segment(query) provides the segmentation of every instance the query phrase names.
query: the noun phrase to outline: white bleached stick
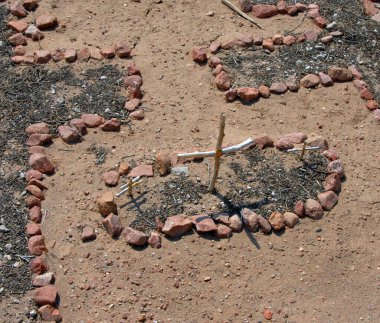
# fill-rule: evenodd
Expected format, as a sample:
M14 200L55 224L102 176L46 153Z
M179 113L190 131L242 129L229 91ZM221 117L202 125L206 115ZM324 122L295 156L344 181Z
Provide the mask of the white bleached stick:
M286 152L296 152L304 150L320 150L321 148L317 146L313 147L305 147L304 149L302 148L295 148L284 151Z

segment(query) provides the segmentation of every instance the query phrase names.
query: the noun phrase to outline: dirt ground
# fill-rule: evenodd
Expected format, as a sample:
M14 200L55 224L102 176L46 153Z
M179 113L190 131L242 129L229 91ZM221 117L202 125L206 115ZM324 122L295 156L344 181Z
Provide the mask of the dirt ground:
M65 33L49 32L40 45L45 49L92 46L109 47L113 42L123 40L135 45L132 58L141 69L143 77L145 120L132 122L133 134L127 126L118 134L105 134L99 130L90 132L82 143L70 146L57 139L46 153L57 166L57 174L45 180L49 188L43 206L49 211L41 227L47 242L50 268L55 273L61 300L60 308L65 322L135 322L145 313L147 318L161 322L263 322L263 309L271 308L274 322L380 322L380 299L379 295L380 247L378 236L380 193L380 151L376 132L379 128L352 84L336 84L332 87L288 93L245 106L238 102L227 104L214 86L209 68L192 63L189 51L193 45L206 45L217 38L227 40L244 33L269 36L297 25L302 17L278 16L260 21L263 32L237 16L218 1L148 1L76 2L75 1L42 1L34 15L45 13L56 15L67 27ZM217 137L220 112L225 112L227 119L225 142L234 143L265 133L274 136L294 132L322 134L345 162L347 179L343 186L338 205L320 221L305 220L299 225L281 235L254 234L255 243L244 233L236 234L229 240L206 239L194 233L176 241L163 240L162 249L135 250L129 247L123 238L112 240L101 226L101 217L95 209L94 198L108 189L102 183L101 174L125 158L149 164L156 152L213 147ZM0 300L0 322L22 322L30 305L31 291L14 302L12 296ZM112 149L104 165L94 166L94 156L86 150L93 142ZM97 228L98 236L95 241L84 244L80 241L80 227L87 224ZM205 177L206 164L190 164L190 178ZM76 72L102 63L75 63ZM316 28L307 18L299 30ZM128 223L132 218L123 209L123 222ZM121 69L127 62L115 59ZM35 42L30 50L38 48Z

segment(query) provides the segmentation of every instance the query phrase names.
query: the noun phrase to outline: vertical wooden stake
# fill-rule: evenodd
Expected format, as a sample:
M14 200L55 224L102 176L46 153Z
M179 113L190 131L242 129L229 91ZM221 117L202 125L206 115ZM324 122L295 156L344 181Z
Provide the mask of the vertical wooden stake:
M221 161L220 159L223 154L222 151L222 145L225 134L224 135L225 123L225 116L222 114L220 117L220 122L219 133L215 151L215 157L214 172L213 177L210 184L209 191L210 192L214 191L215 187L215 185L218 175Z
M131 178L130 178L128 182L128 195L131 197L133 197L133 190L132 192L133 186L133 182Z
M306 145L306 140L303 145L300 157L301 159L302 160L304 156Z

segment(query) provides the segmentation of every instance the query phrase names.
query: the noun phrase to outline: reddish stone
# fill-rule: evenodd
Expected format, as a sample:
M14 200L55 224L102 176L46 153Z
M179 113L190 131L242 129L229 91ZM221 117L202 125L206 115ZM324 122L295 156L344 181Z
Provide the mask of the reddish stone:
M274 146L274 142L273 139L268 136L262 136L254 139L254 143L261 149L269 148Z
M33 278L32 283L33 286L36 287L41 287L54 283L54 275L52 272L48 272L41 275L39 275Z
M317 16L314 20L315 25L319 26L318 27L323 29L324 28L325 28L327 24L325 19L321 16Z
M156 155L156 160L155 165L157 170L160 175L161 177L170 173L171 163L171 157L170 155L166 153L161 152L157 154Z
M253 45L258 46L262 46L263 42L263 38L260 36L256 37L255 38L254 36Z
M143 82L141 76L137 75L132 75L124 78L124 87L127 88L130 86L138 86L138 87L142 86Z
M324 37L323 37L320 39L321 43L326 44L328 44L332 42L333 40L333 36L329 35Z
M104 58L101 53L100 49L96 48L91 48L90 51L91 55L91 59L97 60L100 61L98 60L103 60Z
M376 21L374 22L380 23L380 10L379 12L371 17L371 20Z
M291 16L295 16L297 14L298 10L298 9L296 5L289 5L291 6L287 6L287 14Z
M34 299L35 304L39 306L46 305L54 305L58 294L56 287L53 285L49 285L42 287L38 288L35 290Z
M52 56L51 55L49 51L45 50L37 50L34 54L35 63L38 64L43 64L48 63Z
M120 58L127 58L131 56L131 48L126 43L122 42L117 42L114 46L115 54Z
M136 98L141 99L142 97L143 96L139 86L135 85L134 85L127 87L127 93L126 97L131 100L132 99Z
M332 191L336 193L338 193L341 189L341 179L339 175L340 174L334 173L326 177L326 178L323 185L324 185L325 192L326 191Z
M156 248L157 249L161 248L161 237L159 233L154 231L153 230L150 234L148 241L148 243L152 248Z
M211 56L208 60L208 66L212 68L214 68L219 65L221 64L221 59L216 56Z
M330 33L331 36L338 37L342 36L344 34L340 31L334 31Z
M365 88L360 91L360 97L365 100L373 100L374 98L373 94L366 88Z
M263 313L264 318L267 320L271 320L273 315L272 311L268 310L270 309L265 309Z
M356 80L362 80L363 77L359 70L353 65L351 66L349 66L348 69L349 69Z
M81 238L82 242L86 242L91 241L96 239L96 234L94 229L93 228L89 226L85 226L81 234Z
M41 200L43 200L45 199L43 193L40 188L34 185L29 185L26 187L26 191L35 196Z
M119 175L122 176L127 175L130 170L130 165L128 163L122 162L121 162L119 166Z
M19 18L23 18L27 16L28 13L27 12L23 6L19 3L17 2L10 6L10 8L11 14Z
M279 82L275 83L273 83L270 88L271 93L278 94L282 94L286 92L288 88L287 88L286 84Z
M175 215L177 216L172 216L167 218L163 227L162 232L169 236L173 238L177 238L180 237L187 232L192 229L192 223L189 218L188 218L184 215Z
M273 44L276 45L282 45L283 43L283 39L284 39L282 35L278 34L275 34L272 38Z
M33 179L42 180L43 178L43 174L40 172L36 170L29 170L30 171L27 171L26 176L26 180L28 183L31 179L35 178Z
M155 222L156 228L159 233L161 233L164 226L164 224L158 216L155 217Z
M355 87L360 91L363 89L368 87L367 83L361 80L354 80L353 82Z
M138 110L131 112L129 115L130 119L133 120L140 120L140 121L144 119L145 117L145 115L144 110Z
M377 14L378 11L374 3L369 0L363 0L363 5L365 14L369 16L373 16Z
M294 36L290 35L283 37L283 44L289 46L290 46L296 43L297 42L297 38Z
M35 146L39 145L50 144L52 141L52 135L48 134L32 134L28 139L26 143L29 146Z
M36 22L36 26L41 30L51 29L56 27L58 25L57 18L55 17L44 15L37 17Z
M318 220L322 218L324 214L323 211L323 209L319 202L313 199L307 199L306 203L305 204L305 215L309 217L314 220Z
M232 102L236 100L237 96L237 90L235 89L229 89L229 90L224 93L224 95L227 103L228 102Z
M124 230L124 235L128 244L134 246L143 246L147 243L148 237L146 234L140 231L134 229L130 227L126 227Z
M238 41L243 42L247 47L252 45L253 43L253 39L254 39L252 35L249 35L245 34L247 35L242 35L238 37Z
M260 94L258 89L254 88L238 88L237 90L237 94L240 99L245 103L249 103L259 98Z
M375 109L377 110L373 111L373 116L375 119L376 120L379 122L380 122L380 109Z
M307 5L300 3L296 3L297 10L300 12L305 12L307 9Z
M116 54L114 49L112 48L105 48L100 51L100 53L103 57L107 59L111 59L115 57Z
M244 47L246 47L246 44L242 41L236 38L231 40L230 40L226 42L221 45L221 48L225 50L229 50L232 49L237 46Z
M34 153L46 154L46 151L44 147L40 146L31 146L30 148L29 146L28 152L30 155Z
M32 55L28 55L24 57L23 63L26 65L34 65L34 56Z
M34 185L36 186L42 190L46 190L48 189L46 185L44 185L41 181L34 178L32 178L28 183L28 185Z
M18 33L22 33L23 32L28 28L28 24L26 22L19 20L15 20L17 21L11 21L7 23L7 26L13 30L14 31Z
M282 230L285 226L285 219L283 214L279 212L273 212L270 216L268 220L271 225L273 229L273 230L277 231Z
M63 141L69 144L78 142L82 139L82 135L81 134L77 128L72 126L63 125L58 127L58 132Z
M213 220L217 223L221 223L225 225L229 225L229 214L225 212L219 212L221 213L213 214L212 216Z
M300 217L304 217L305 215L305 206L303 202L301 201L297 201L295 204L294 209L295 210L293 210L296 215Z
M294 146L292 142L288 139L286 138L280 138L274 142L274 146L278 149L282 151L288 150L294 148Z
M221 65L217 65L216 67L213 71L213 76L215 76L215 77L222 72L226 72L224 66L220 64Z
M273 52L275 48L274 47L273 41L270 39L265 39L264 41L263 39L262 47L265 49L270 50L268 51Z
M339 157L335 150L329 149L327 150L326 150L321 154L325 157L331 161L333 161L339 159Z
M77 54L75 49L67 49L65 52L64 57L66 62L71 63L75 62L77 57Z
M377 101L373 100L369 100L366 105L368 110L373 111L374 111L379 108L379 103L378 105Z
M41 235L37 235L29 238L28 243L28 248L31 255L38 256L42 255L43 252L47 251L47 249L45 245L43 236Z
M338 201L338 196L332 191L328 191L318 194L318 199L324 210L330 211L336 205Z
M278 13L277 7L274 5L259 4L257 5L253 5L252 7L252 11L253 15L259 18L268 18L277 15Z
M129 76L133 75L137 75L141 76L141 72L139 68L134 64L136 63L130 63L127 67L127 73Z
M118 184L119 178L119 172L114 170L112 170L103 174L103 179L106 185L109 186L115 186Z
M40 313L41 318L43 321L54 322L60 322L62 321L62 317L59 310L55 308L50 305L43 305L45 306L41 306L38 310L39 315Z
M301 43L306 41L306 36L303 34L301 34L297 36L297 43Z
M329 75L325 74L326 73L319 72L318 75L320 82L323 86L330 86L334 84L332 83L334 83L332 79Z
M259 214L258 215L257 222L260 229L264 234L268 234L272 231L272 227L269 221L263 217Z
M26 232L29 237L31 237L37 235L41 235L41 230L39 225L33 222L29 222L26 227Z
M314 74L309 74L305 76L300 80L300 83L303 87L308 88L317 87L320 81L320 80L318 76Z
M312 133L308 138L306 142L307 142L308 146L315 147L320 147L321 150L324 151L328 149L329 148L327 140L322 137L322 136Z
M24 0L23 5L24 8L28 11L35 11L33 10L37 9L38 5L38 0Z
M97 204L99 212L104 216L106 216L112 213L117 214L117 207L114 201L114 196L112 192L106 192L97 200Z
M84 135L87 134L87 129L85 123L82 119L72 119L70 122L70 126L73 127L74 127L78 130L80 134Z
M265 98L269 98L270 96L270 91L268 87L264 85L260 85L258 89L261 97Z
M16 46L14 49L14 54L17 56L24 56L26 52L26 50L24 46Z
M241 232L243 229L243 222L241 218L238 214L235 214L230 217L229 218L229 222L228 226L231 228L232 232Z
M16 64L20 64L24 62L25 60L24 56L17 55L12 57L11 56L11 61ZM17 47L19 47L18 45Z
M126 102L124 108L128 111L132 112L133 111L141 104L141 100L136 98Z
M23 46L27 45L27 40L25 36L21 33L16 33L8 38L8 39L12 46L18 46L23 45Z
M328 69L328 74L332 79L333 81L338 82L344 82L351 81L353 77L353 75L351 71L349 69L345 68L341 68L334 66L333 66Z
M328 164L327 169L328 173L332 174L333 173L337 173L342 179L345 175L345 172L343 163L339 159L334 161L333 161Z
M31 195L29 196L25 199L25 202L28 207L28 208L32 208L36 206L41 207L41 200L34 196Z
M212 43L211 44L209 48L210 52L213 54L217 53L217 52L220 48L221 47L221 43L219 41L215 41Z
M119 237L124 228L121 222L120 217L112 213L111 213L102 221L103 225L106 230L111 236L112 238L116 238Z
M84 122L86 126L87 127L91 128L95 128L101 125L104 121L104 119L100 116L97 114L83 114L82 113L81 118Z
M258 229L258 222L257 224L258 215L254 212L247 208L243 208L240 212L244 224L247 228L248 230L252 232L256 232Z
M139 176L142 177L144 176L149 177L154 177L153 168L151 165L139 165L131 170L131 171L128 175L128 177L134 178Z
M65 59L65 51L61 49L57 49L52 52L52 60L55 62L59 62Z
M29 266L30 271L38 275L40 275L47 271L48 269L48 267L44 257L37 257L35 258L30 261Z
M279 14L287 14L287 6L285 1L283 0L279 0L277 4L277 9Z
M247 13L251 12L253 3L252 5L252 3L251 0L239 0L239 4L241 11L245 12L243 13Z
M294 228L295 225L299 223L299 217L294 213L290 212L286 212L285 211L284 216L285 225L290 228Z
M232 235L232 229L226 225L222 224L219 224L217 225L216 236L221 239L230 238Z
M113 118L107 121L102 125L101 124L101 129L106 132L116 132L120 131L121 124L119 120L115 118Z
M77 56L78 60L82 62L87 62L91 57L91 53L89 48L82 48L82 49L78 51Z
M192 58L194 62L202 63L206 61L207 61L207 55L205 49L206 48L200 47L194 47L192 50Z
M292 143L296 144L300 144L306 141L308 137L307 136L306 134L299 132L297 133L293 133L284 135L283 138L288 140Z
M319 9L315 8L317 9L309 9L307 13L307 17L313 19L315 19L320 16L320 14Z
M304 32L305 40L313 42L317 41L319 34L317 31L311 30L309 30Z
M225 72L223 71L216 76L214 81L218 89L222 91L225 91L229 89L231 85L229 75Z
M300 87L300 83L297 78L296 75L292 75L287 79L285 83L289 90L293 92L297 92Z
M195 225L197 233L207 233L216 231L217 229L216 225L212 218L206 214L199 214L201 215L196 215L191 217L191 222Z

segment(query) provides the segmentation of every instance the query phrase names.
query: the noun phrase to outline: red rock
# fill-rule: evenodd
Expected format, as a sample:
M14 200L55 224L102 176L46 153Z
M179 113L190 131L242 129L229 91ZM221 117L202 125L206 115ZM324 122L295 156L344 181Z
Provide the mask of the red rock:
M325 157L331 161L333 161L339 159L339 157L335 150L330 149L328 150L326 150L321 154Z
M274 146L274 142L273 139L268 136L262 136L254 139L254 143L261 149L272 147Z
M157 232L161 233L164 226L164 223L161 221L160 217L156 216L155 219L155 221Z
M246 47L246 46L245 42L236 38L231 40L230 40L222 44L221 47L222 49L227 50L233 49L233 48L238 46L242 47Z
M128 177L134 178L139 176L142 177L144 176L149 177L154 177L153 168L151 165L139 165L131 170L131 171L128 175Z
M353 82L355 87L360 91L363 89L368 87L367 83L361 80L354 80Z
M146 234L140 231L134 229L130 227L126 227L124 230L124 234L127 242L129 245L136 246L143 246L147 243L148 237Z
M282 45L283 43L284 36L283 38L283 36L279 34L275 34L272 38L273 44L276 45Z
M44 257L37 257L33 259L30 261L29 266L30 271L38 275L40 275L47 271L48 270L48 266L47 265Z
M293 92L297 92L300 87L300 83L297 79L296 75L292 75L287 79L286 83L285 83L289 90Z
M117 214L117 207L114 201L114 196L112 192L106 192L97 200L97 204L99 212L104 216L107 216L112 213Z
M10 6L10 8L11 14L19 18L23 18L27 16L28 13L27 12L23 6L19 3L17 2Z
M211 44L209 48L210 52L213 54L217 53L217 52L220 48L221 47L221 43L219 41L215 41L212 43Z
M36 26L41 30L51 29L56 27L58 25L57 18L55 17L44 15L37 17L36 22Z
M285 1L283 0L279 0L277 4L277 9L279 14L287 14L287 6Z
M211 56L208 60L208 66L212 68L214 68L219 65L221 64L221 59L216 56Z
M313 19L315 19L320 16L320 14L319 9L309 9L307 13L307 17Z
M127 69L127 73L129 76L133 75L137 75L141 76L141 72L139 68L134 64L136 63L130 63L129 65L128 63Z
M161 248L161 237L159 233L154 231L153 230L150 234L148 241L148 243L152 248L156 248L157 249Z
M130 169L130 165L128 163L122 162L121 162L119 166L119 175L122 176L127 175L129 173Z
M200 47L194 47L192 50L192 58L194 62L202 63L206 61L207 61L207 55L205 49L206 48Z
M308 88L316 87L319 84L320 80L318 76L314 74L309 74L305 76L300 80L300 83L303 87Z
M302 34L301 34L297 36L297 43L301 43L306 41L306 36Z
M11 61L16 64L20 64L24 62L25 60L24 56L17 55L12 57L11 56ZM17 47L19 47L18 45Z
M29 237L31 237L37 235L41 235L41 230L39 225L33 222L29 222L26 227L26 232Z
M284 215L284 219L286 226L290 228L294 228L295 225L299 223L299 218L295 213L289 212L285 212Z
M111 59L115 57L116 54L114 49L112 48L105 48L100 51L100 53L103 57L107 59Z
M126 102L124 108L128 111L132 112L133 111L141 104L141 100L136 98Z
M334 37L339 37L343 35L343 33L339 31L334 31L329 34Z
M57 49L52 52L52 60L55 62L59 62L65 59L65 51L62 49Z
M229 227L231 228L232 232L241 232L243 229L243 222L239 215L237 214L235 214L230 217L229 218Z
M24 0L23 5L24 8L28 11L35 11L33 10L37 9L38 5L38 1L36 0Z
M308 10L316 9L320 10L318 9L320 8L318 4L314 3L312 4L310 4L307 6Z
M253 45L258 46L262 46L263 42L263 38L260 36L256 37L255 38L254 36Z
M163 227L162 232L169 236L173 238L177 238L180 237L192 229L192 223L189 218L188 218L184 215L175 215L177 216L172 216L167 218Z
M34 169L40 171L40 172L45 174L49 174L54 172L54 167L45 155L36 153L31 155L29 161L29 165Z
M318 194L318 199L324 210L330 211L336 205L338 201L338 196L332 191L328 191Z
M378 105L377 101L373 100L369 100L366 105L368 110L373 111L374 111L379 108L379 103Z
M26 187L26 191L35 196L41 200L43 200L45 199L43 193L40 188L34 185L29 185Z
M317 31L311 30L309 30L304 32L305 40L313 42L317 41L319 34Z
M221 72L215 77L215 81L214 81L216 85L219 90L224 91L228 90L230 88L231 84L229 75L224 71Z
M213 214L212 216L213 220L217 223L221 223L225 225L229 225L229 214L225 212L219 212L221 213Z
M45 50L37 50L34 54L35 63L38 64L43 64L48 63L52 56L51 55L49 51Z
M261 231L265 234L269 234L272 230L272 227L269 221L263 217L259 214L258 217L257 222Z
M265 39L264 41L263 39L262 47L265 49L270 50L268 51L273 52L275 50L273 42L271 39Z
M34 178L32 178L28 183L28 185L34 185L36 186L42 190L46 190L48 189L46 185L44 185L41 181Z
M221 65L217 65L216 67L213 71L213 76L215 76L215 77L222 72L226 72L224 66L220 64Z
M54 275L52 272L48 272L41 275L39 275L33 278L32 283L33 286L36 287L42 287L53 283L54 281Z
M28 139L26 143L29 146L35 146L39 145L50 144L52 141L52 135L48 134L32 134Z
M155 165L157 170L160 175L161 177L170 173L171 163L171 157L170 155L166 153L161 152L157 154L156 155L156 161Z
M119 178L119 172L114 170L112 170L103 174L103 179L106 185L109 186L115 186L118 184Z
M224 95L227 103L228 102L232 102L236 100L237 96L237 90L235 89L229 89L229 90L224 93Z
M324 213L323 214L323 209L319 202L313 199L307 199L307 200L305 204L305 215L309 217L314 220L318 220L322 218Z
M145 115L144 110L138 110L131 112L129 115L130 119L133 120L140 120L140 121L144 119L145 117Z
M54 305L58 294L56 287L53 285L49 285L42 287L38 288L35 290L34 299L35 304L39 306L46 305Z
M260 18L268 18L277 15L278 13L277 7L274 5L259 4L257 5L253 5L252 8L252 14L257 17Z
M375 109L377 110L373 111L373 117L374 117L376 121L380 122L380 109Z
M326 177L326 178L323 185L324 185L325 192L326 191L332 191L336 193L338 193L341 189L341 179L339 175L340 174L334 173Z
M101 125L104 121L104 119L100 116L97 114L83 114L82 113L81 118L84 122L86 126L87 127L91 128L95 128Z
M84 135L87 134L87 129L85 123L82 119L72 119L70 122L70 126L73 127L74 127L78 130L80 134Z
M273 230L277 231L282 230L285 226L285 219L283 214L279 212L273 212L270 216L268 220L271 225L273 229Z
M271 93L278 94L282 94L286 92L288 88L287 88L286 84L279 82L275 83L273 83L270 88Z
M249 103L259 98L260 94L258 89L254 88L238 88L237 90L237 94L240 99L245 103Z
M121 124L119 120L115 118L113 118L107 121L102 125L101 124L101 129L106 132L116 132L120 131Z
M72 126L63 125L58 127L58 132L63 141L69 144L78 142L82 139L82 135L81 134L77 128Z
M40 172L36 170L29 170L28 172L27 170L26 177L26 181L28 182L32 179L34 178L38 180L42 180L43 178L43 174Z
M91 57L91 53L89 48L82 48L82 49L78 51L77 56L78 60L82 62L87 62Z
M50 305L43 305L45 306L41 306L38 310L39 315L40 313L41 318L43 321L54 322L60 322L62 321L62 317L59 310L55 308Z
M206 214L199 214L201 215L196 215L191 217L191 222L195 225L197 233L204 233L215 232L217 229L216 225L212 218Z
M372 20L378 23L380 23L380 12L378 12L378 13L372 16L371 19Z
M295 16L297 14L298 10L298 9L296 5L289 5L291 6L287 6L287 14L291 16Z
M321 43L326 44L328 44L332 42L333 40L333 36L329 35L324 37L323 37L320 39Z
M13 30L14 31L18 33L22 33L23 32L28 28L28 24L26 22L19 20L15 20L17 21L11 21L7 23L7 26Z
M290 46L296 43L297 42L297 38L294 36L290 35L283 37L283 44L289 46Z
M268 87L264 85L260 85L258 89L261 97L265 98L269 98L270 96L270 91Z
M129 99L132 99L137 98L141 99L142 97L143 96L139 86L135 85L134 85L127 87L127 93L126 97Z
M323 86L328 86L333 85L334 82L333 81L330 76L321 72L319 72L318 75L320 82Z
M244 11L242 12L247 13L251 12L252 8L252 4L253 5L251 1L249 0L239 0L239 4L241 11Z
M325 28L327 24L325 19L321 16L317 16L314 20L315 25L316 25L320 28Z
M25 199L25 202L28 207L28 208L32 208L36 206L41 207L41 200L34 196L31 195L29 196Z
M247 208L244 208L240 211L244 225L246 226L248 230L252 232L256 232L258 229L258 222L257 224L258 215L254 212Z
M112 213L111 213L102 221L103 225L106 230L111 236L113 238L118 238L123 230L124 228L121 222L120 217Z
M296 6L299 12L305 12L307 9L307 5L300 3L296 3Z
M26 37L30 38L35 41L41 40L44 38L44 34L34 25L33 24L29 25L27 29L26 29L24 33Z
M369 16L373 16L377 14L378 11L374 3L369 0L363 0L364 13Z
M333 81L338 82L344 82L351 81L353 77L353 75L351 71L349 69L345 68L341 68L334 66L333 66L328 69L328 74L332 79Z
M47 249L45 245L43 236L41 235L37 235L29 238L28 243L28 248L31 255L38 256L42 255L43 252L47 251Z
M114 45L115 54L120 58L126 58L131 57L131 48L124 42L119 42Z
M25 36L21 33L16 33L8 38L8 39L12 46L18 46L23 45L23 46L27 45L27 41Z
M222 224L219 224L217 225L216 236L221 239L230 238L232 235L232 229L230 228L226 225Z
M91 48L90 51L91 55L91 59L97 60L99 61L104 59L104 58L101 53L100 49L96 48Z
M308 137L307 136L306 134L299 132L297 133L293 133L284 135L283 138L288 140L292 143L296 144L300 144L306 141Z
M267 320L271 320L273 315L273 314L269 309L265 309L263 313L264 318Z
M91 241L96 239L96 234L94 229L93 228L89 226L85 226L81 234L81 238L82 242L86 242Z
M17 56L24 56L26 52L26 50L24 46L16 46L14 49L14 54Z
M365 100L373 100L374 98L373 94L366 88L365 88L360 91L360 97Z
M293 210L296 215L302 218L303 217L305 216L305 206L303 202L301 201L297 201L295 204L294 209L295 210Z
M30 155L34 153L46 154L46 151L44 147L40 146L31 146L30 148L29 146L28 152Z
M308 146L313 147L320 147L321 150L324 151L328 149L329 147L327 142L322 136L312 133L308 138L306 142L307 142Z
M337 173L342 179L345 175L345 172L343 163L339 159L331 162L327 165L327 169L328 173L332 174L333 173Z
M124 87L127 88L134 85L139 87L142 86L143 82L141 76L137 75L132 75L124 78Z
M254 39L252 35L244 34L246 35L242 35L238 37L238 41L242 41L247 47L252 45Z
M66 62L71 63L75 62L77 58L77 54L75 49L67 49L65 52L64 57Z
M282 151L288 150L294 148L294 146L292 142L288 139L286 138L280 138L274 142L274 146L278 149Z
M23 63L26 65L34 65L34 56L32 55L26 55L24 58Z

